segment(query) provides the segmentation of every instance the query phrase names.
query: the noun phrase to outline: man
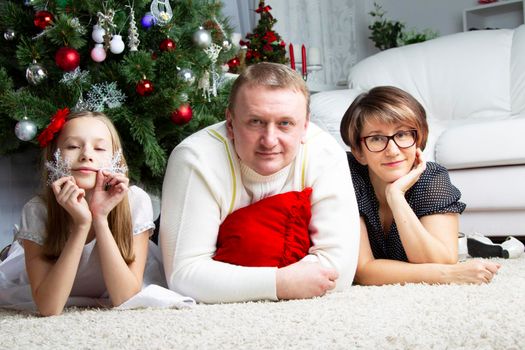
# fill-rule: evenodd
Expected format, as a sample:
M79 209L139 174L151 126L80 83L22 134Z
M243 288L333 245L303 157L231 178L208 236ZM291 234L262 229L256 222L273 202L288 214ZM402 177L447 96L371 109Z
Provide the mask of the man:
M164 179L161 209L160 240L168 286L177 292L207 303L309 298L322 295L336 287L340 288L351 285L356 267L359 242L359 217L345 152L332 137L309 122L309 93L300 75L286 66L272 63L260 63L249 67L236 80L232 88L225 122L215 124L192 135L178 145L171 154ZM230 213L270 196L291 191L302 191L306 186L314 189L310 198L312 216L308 228L312 245L304 259L285 267L244 267L213 260L217 247L217 240L220 225Z

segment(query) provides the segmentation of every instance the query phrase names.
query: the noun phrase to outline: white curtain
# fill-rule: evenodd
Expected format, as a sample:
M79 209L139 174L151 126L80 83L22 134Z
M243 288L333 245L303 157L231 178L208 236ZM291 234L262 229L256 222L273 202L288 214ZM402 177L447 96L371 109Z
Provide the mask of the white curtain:
M356 23L356 0L267 0L266 4L272 7L271 13L277 20L274 30L280 34L287 44L292 42L296 56L300 53L302 43L308 48L316 47L320 49L323 69L309 75L308 80L309 84L322 84L334 86L346 82L350 67L357 62Z
M258 0L223 0L223 14L230 19L230 24L232 25L234 32L239 32L244 40L246 34L252 31L258 19L254 10L256 9L258 4Z

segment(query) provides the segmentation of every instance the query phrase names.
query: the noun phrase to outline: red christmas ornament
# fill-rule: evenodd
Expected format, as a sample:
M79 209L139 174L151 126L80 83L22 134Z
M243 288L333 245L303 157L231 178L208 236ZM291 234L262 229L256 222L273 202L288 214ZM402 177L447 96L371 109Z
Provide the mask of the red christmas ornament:
M80 55L77 50L69 47L62 47L56 52L55 57L55 61L58 67L65 71L71 71L75 69L79 66L80 60Z
M163 51L172 51L176 49L176 45L174 41L172 39L168 38L167 38L163 40L162 41L159 46L160 50Z
M149 80L145 79L139 81L136 87L136 91L139 95L144 96L149 96L152 92L153 94L154 88L153 83Z
M240 62L238 58L236 57L235 57L231 59L227 62L227 66L228 65L230 70L232 70L240 65Z
M179 125L183 125L189 122L192 118L193 113L190 105L188 104L182 104L175 111L171 113L171 119L174 124Z
M34 25L40 29L44 29L53 22L54 19L53 14L47 11L39 11L35 14L34 19Z

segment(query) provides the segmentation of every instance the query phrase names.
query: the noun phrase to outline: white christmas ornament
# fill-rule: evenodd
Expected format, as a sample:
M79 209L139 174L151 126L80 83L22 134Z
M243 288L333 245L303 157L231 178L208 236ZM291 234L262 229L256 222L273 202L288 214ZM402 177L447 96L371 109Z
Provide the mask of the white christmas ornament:
M24 141L28 141L34 138L37 132L37 128L34 122L30 121L27 117L24 117L23 120L19 121L15 126L15 134L20 140Z
M91 58L96 62L101 62L105 60L106 56L106 51L105 51L103 46L101 43L97 43L93 49L91 51Z
M114 35L111 40L110 43L110 51L114 54L119 54L123 52L124 51L125 45L122 39L122 36L120 35Z
M104 41L104 36L106 33L106 31L97 24L93 26L92 39L97 43L103 43Z

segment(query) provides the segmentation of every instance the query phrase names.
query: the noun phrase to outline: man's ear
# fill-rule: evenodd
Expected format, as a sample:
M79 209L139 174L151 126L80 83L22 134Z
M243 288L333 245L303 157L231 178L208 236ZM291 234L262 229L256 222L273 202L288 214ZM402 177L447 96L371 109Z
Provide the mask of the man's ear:
M308 113L306 117L304 127L303 134L301 138L301 143L305 144L306 142L306 137L309 124L310 120L310 113Z
M232 123L233 119L233 115L228 108L225 110L226 120L227 135L232 141L234 137L233 131L233 127Z

